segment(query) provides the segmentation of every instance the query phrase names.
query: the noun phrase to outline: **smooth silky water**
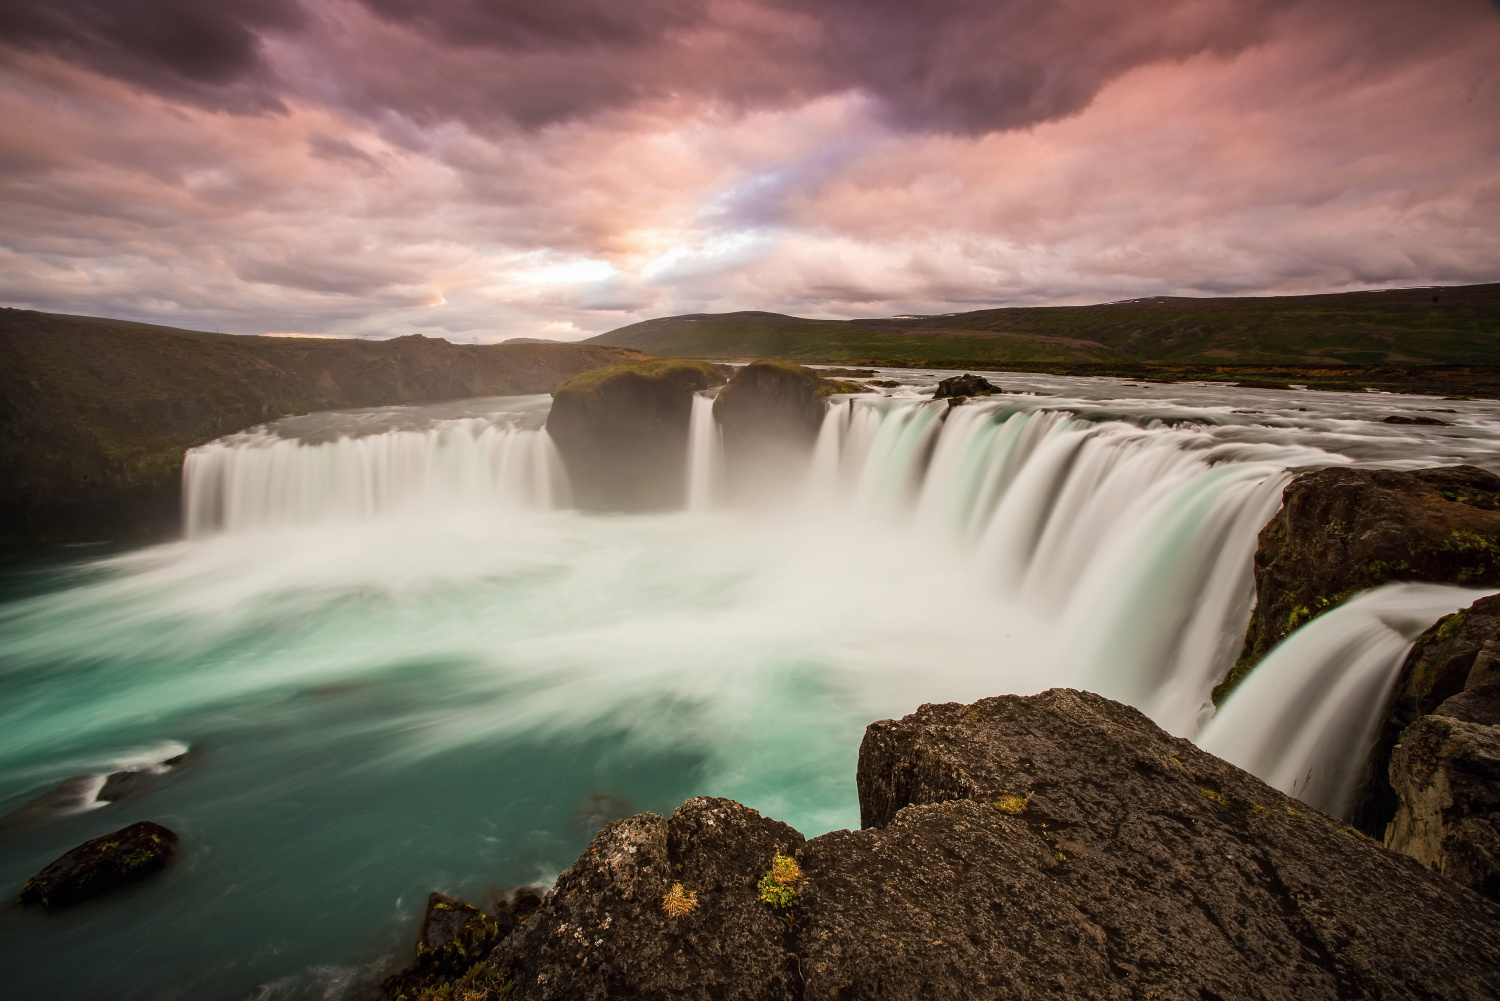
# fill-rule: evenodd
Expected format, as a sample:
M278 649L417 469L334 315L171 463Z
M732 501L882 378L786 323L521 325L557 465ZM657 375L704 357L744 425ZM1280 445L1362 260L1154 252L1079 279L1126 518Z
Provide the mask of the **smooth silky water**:
M929 703L1078 685L1121 699L1316 805L1337 810L1405 647L1428 622L1482 593L1455 588L1384 589L1293 636L1210 722L1209 691L1237 653L1251 606L1254 540L1294 468L1342 463L1408 468L1465 461L1500 470L1500 411L1490 402L1021 376L997 377L1012 394L951 409L921 396L942 373L885 371L902 389L832 402L811 463L777 507L739 510L725 500L718 436L707 397L695 403L684 511L651 516L586 515L570 509L567 479L544 431L545 396L312 415L224 439L189 454L184 542L13 570L0 581L0 810L11 812L72 777L150 766L190 747L189 759L139 796L108 805L87 802L97 778L62 815L0 822L0 883L11 889L73 844L144 818L179 831L182 854L160 878L60 914L0 909L0 959L7 996L119 998L333 998L406 960L429 889L477 899L510 885L549 881L577 856L610 808L669 812L689 795L727 795L812 834L859 824L853 774L864 725ZM1385 415L1431 411L1454 427L1386 426ZM1295 699L1272 678L1304 679Z

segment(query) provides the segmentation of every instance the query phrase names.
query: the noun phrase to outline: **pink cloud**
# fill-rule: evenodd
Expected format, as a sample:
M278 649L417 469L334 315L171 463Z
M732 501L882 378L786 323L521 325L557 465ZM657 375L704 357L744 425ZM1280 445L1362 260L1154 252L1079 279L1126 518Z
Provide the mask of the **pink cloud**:
M1081 302L1168 292L1267 292L1500 279L1500 16L1480 0L1429 4L1178 0L1145 8L1099 2L940 3L914 21L910 4L740 2L647 5L354 2L224 5L222 73L169 60L148 74L131 61L153 50L86 26L91 3L63 3L50 23L0 48L0 299L13 304L243 330L472 336L583 335L655 314L750 307L833 317L933 311L1006 303Z

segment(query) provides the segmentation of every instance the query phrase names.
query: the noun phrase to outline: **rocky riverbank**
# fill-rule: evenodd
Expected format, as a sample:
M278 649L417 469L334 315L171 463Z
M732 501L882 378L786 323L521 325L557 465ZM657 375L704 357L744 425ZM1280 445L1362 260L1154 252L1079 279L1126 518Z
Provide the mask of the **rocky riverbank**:
M1087 693L1056 689L1039 695L924 707L912 716L871 725L861 746L857 776L863 828L812 838L727 799L693 799L667 818L647 813L607 825L527 918L503 935L483 961L412 990L393 980L389 997L458 998L454 982L521 999L685 998L792 999L1055 997L1059 998L1491 998L1500 990L1500 906L1162 730L1133 709Z
M285 415L329 409L419 403L476 396L549 392L571 375L641 357L638 352L594 345L546 344L476 346L414 336L381 341L235 336L93 318L0 308L0 534L0 542L14 545L49 541L148 540L172 535L180 524L180 473L186 449Z

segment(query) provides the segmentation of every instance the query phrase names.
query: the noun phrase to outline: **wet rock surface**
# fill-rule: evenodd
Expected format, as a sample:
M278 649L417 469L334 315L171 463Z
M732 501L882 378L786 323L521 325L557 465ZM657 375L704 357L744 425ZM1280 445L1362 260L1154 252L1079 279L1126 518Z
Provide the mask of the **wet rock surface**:
M123 769L106 774L90 774L74 776L64 780L55 788L29 801L0 817L0 835L12 830L52 820L102 804L110 804L142 795L154 789L162 780L175 773L180 767L201 757L201 748L193 749L138 768Z
M1500 476L1473 466L1462 465L1409 471L1330 468L1299 474L1284 488L1282 508L1261 531L1255 561L1257 601L1238 662L1213 695L1218 704L1270 649L1300 626L1356 592L1393 581L1421 581L1477 586L1500 583Z
M1450 422L1435 418L1419 415L1389 415L1383 419L1383 423L1402 425L1433 426L1452 426Z
M66 907L143 879L163 869L176 851L178 836L168 828L148 821L143 821L86 842L56 860L27 881L19 896L19 902L24 905L40 904L49 909Z
M966 373L940 381L934 394L934 399L956 399L973 396L990 395L1003 391L998 387L993 385L982 377Z
M1056 689L1042 695L923 707L910 717L871 725L862 744L857 778L865 830L832 832L804 843L794 830L725 799L691 799L668 820L649 813L609 824L558 882L540 909L475 969L511 984L516 998L799 998L822 1001L903 997L980 998L1492 998L1500 991L1500 907L1411 859L1393 852L1156 726L1133 709L1087 693ZM762 895L771 862L780 852L795 858L801 872L775 908Z
M564 382L553 392L554 402L546 426L567 467L577 503L585 509L637 511L660 510L681 506L684 497L688 434L694 393L723 384L726 378L715 366L700 362L667 359L628 364L588 372Z

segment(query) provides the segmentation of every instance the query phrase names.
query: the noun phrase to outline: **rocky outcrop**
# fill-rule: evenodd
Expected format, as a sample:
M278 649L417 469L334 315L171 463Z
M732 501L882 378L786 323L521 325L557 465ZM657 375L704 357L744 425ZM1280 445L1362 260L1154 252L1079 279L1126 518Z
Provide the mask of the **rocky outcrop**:
M391 1001L418 1001L427 992L460 978L485 957L504 936L514 929L516 921L509 909L502 906L494 916L453 897L434 892L429 897L413 965L385 980L381 985L382 994Z
M1500 901L1500 726L1456 717L1466 708L1445 703L1438 714L1425 716L1403 732L1391 759L1389 776L1400 803L1386 837L1387 847L1406 854L1495 901ZM1480 705L1482 719L1500 720L1500 682L1490 682L1482 699L1468 699ZM1449 702L1465 700L1467 693Z
M833 393L862 391L860 387L822 378L816 372L791 362L758 360L737 370L715 400L714 415L722 430L727 484L731 496L739 500L761 500L778 494L788 483L798 482L816 441L826 409L825 398Z
M712 364L684 360L660 359L599 369L567 380L553 392L554 401L546 426L567 467L577 503L585 509L639 511L679 508L684 500L688 435L694 393L725 383L724 375Z
M600 346L568 344L464 345L416 336L377 341L225 335L96 318L0 308L0 544L106 539L135 540L173 536L180 526L181 466L186 449L285 415L338 408L410 404L487 395L546 393L574 374L640 357L636 352Z
M163 869L175 852L178 838L172 830L154 823L143 821L86 842L56 860L27 881L19 896L22 905L40 904L49 909L68 906L143 879Z
M816 372L794 363L759 360L737 370L714 402L714 415L723 430L727 454L767 442L788 443L810 448L818 435L825 410L823 398L829 394L824 388L825 380Z
M960 400L972 396L990 395L1003 391L998 387L993 385L982 377L966 373L961 376L956 376L940 381L934 395L934 399Z
M1282 508L1261 531L1255 561L1257 601L1240 658L1223 683L1214 690L1214 701L1219 703L1272 647L1301 625L1356 592L1395 580L1500 586L1500 476L1477 467L1464 465L1407 471L1330 468L1298 474L1284 490Z
M1465 609L1441 618L1417 638L1399 670L1391 698L1391 706L1377 734L1366 776L1355 796L1350 822L1372 837L1383 837L1398 808L1398 791L1391 778L1392 753L1406 730L1424 716L1449 710L1462 713L1465 705L1484 704L1482 696L1466 699L1466 694L1500 681L1500 594L1481 599Z
M872 724L861 747L857 777L864 830L832 832L803 843L796 831L727 800L692 799L667 820L649 813L608 825L549 893L540 910L477 968L493 982L510 982L516 998L609 998L835 999L1036 997L1105 999L1495 997L1500 988L1500 907L1160 729L1135 710L1086 693L1056 689L1042 695L923 707L910 717Z

